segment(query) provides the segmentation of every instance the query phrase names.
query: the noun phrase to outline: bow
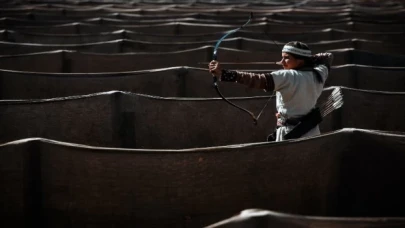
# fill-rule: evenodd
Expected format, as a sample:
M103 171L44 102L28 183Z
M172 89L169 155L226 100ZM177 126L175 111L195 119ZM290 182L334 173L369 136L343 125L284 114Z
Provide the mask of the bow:
M270 98L257 116L256 116L250 111L233 103L224 97L220 91L218 86L217 79L218 81L217 76L213 75L213 85L217 93L224 101L233 106L251 115L255 125L257 125L257 122L264 109L267 107L268 103L271 99L273 96L270 97ZM231 30L218 40L214 48L213 53L213 60L217 60L218 55L217 54L218 49L221 42L227 37L232 34L236 32L245 26L250 23L250 22L253 17L253 13L250 13L250 16L248 21L244 24L238 28Z

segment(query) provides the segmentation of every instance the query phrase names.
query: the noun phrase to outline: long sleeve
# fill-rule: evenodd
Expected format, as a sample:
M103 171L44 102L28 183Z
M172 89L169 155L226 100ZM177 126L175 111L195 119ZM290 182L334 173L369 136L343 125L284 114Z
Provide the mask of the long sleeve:
M273 91L274 89L274 81L272 76L271 73L260 73L244 72L240 71L222 70L221 81L234 82L235 82L246 85L250 88L263 89L267 91Z

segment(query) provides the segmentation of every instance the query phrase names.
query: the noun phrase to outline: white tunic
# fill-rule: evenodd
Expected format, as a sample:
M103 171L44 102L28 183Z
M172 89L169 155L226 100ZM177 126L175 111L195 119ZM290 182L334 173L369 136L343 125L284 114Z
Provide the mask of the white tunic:
M280 70L271 73L273 77L276 94L276 106L278 113L279 113L286 118L295 118L300 117L308 113L315 107L317 100L321 94L324 84L317 81L316 77L312 71L288 70ZM277 134L276 141L282 141L284 137L294 126L284 126L277 129ZM320 73L325 83L328 76L328 68L324 65L320 65L314 68ZM319 126L317 126L303 136L301 137L320 135Z

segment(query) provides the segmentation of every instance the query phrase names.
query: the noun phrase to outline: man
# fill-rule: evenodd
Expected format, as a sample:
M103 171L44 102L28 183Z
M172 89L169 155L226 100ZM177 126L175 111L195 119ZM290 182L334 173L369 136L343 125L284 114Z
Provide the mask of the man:
M330 53L320 53L312 56L311 51L306 44L298 41L288 42L284 47L281 54L282 58L278 64L282 65L284 69L268 73L256 73L237 71L222 69L218 61L211 61L208 66L211 73L221 81L241 83L251 88L263 89L270 92L276 91L277 124L276 137L270 141L284 141L284 136L294 128L306 114L310 113L315 106L317 100L322 92L324 85L329 73L331 64L334 56ZM319 126L316 126L305 133L302 137L320 135Z

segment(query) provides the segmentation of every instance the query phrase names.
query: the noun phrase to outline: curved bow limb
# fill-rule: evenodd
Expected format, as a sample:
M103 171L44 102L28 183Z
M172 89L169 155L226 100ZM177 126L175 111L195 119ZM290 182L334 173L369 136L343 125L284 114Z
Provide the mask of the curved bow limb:
M224 101L233 106L247 113L251 116L253 120L255 125L257 125L258 121L258 119L262 113L263 111L267 106L269 102L273 96L271 96L265 105L257 116L256 116L250 111L233 103L224 97L220 91L217 83L218 79L214 74L213 76L213 85L217 93ZM250 23L253 17L253 13L250 13L250 16L248 21L244 24L238 28L231 30L218 40L214 48L212 61L213 60L217 60L218 56L217 52L220 44L225 38L232 34L236 32L245 26Z
M218 87L218 82L217 84L218 79L214 74L213 77L213 85L219 96L225 101L229 104L247 113L251 116L253 120L255 125L257 125L257 119L255 115L250 111L235 104L230 101L223 96ZM217 52L220 44L225 38L241 29L245 26L250 23L253 17L253 13L250 13L250 16L247 22L238 28L231 30L218 40L214 48L212 60L217 60L218 55Z

